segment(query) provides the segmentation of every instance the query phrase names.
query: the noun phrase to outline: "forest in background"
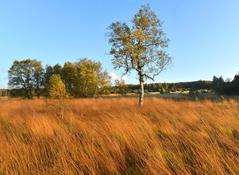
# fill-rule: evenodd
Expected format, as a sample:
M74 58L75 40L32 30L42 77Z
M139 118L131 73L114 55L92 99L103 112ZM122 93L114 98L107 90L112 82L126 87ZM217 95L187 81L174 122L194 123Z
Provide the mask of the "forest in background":
M82 97L95 97L104 95L117 94L123 95L132 94L138 94L140 88L138 84L126 84L124 80L117 80L113 82L108 72L105 70L100 62L96 62L90 59L85 58L75 63L67 62L62 66L58 64L52 66L48 65L44 68L39 60L28 59L20 61L15 61L9 71L9 89L0 89L0 96L20 97L27 98L39 97L41 96L48 97L50 78L53 75L59 75L64 84L69 97L73 97L77 98ZM208 91L212 91L220 95L239 95L239 76L237 73L232 80L224 80L223 77L218 77L214 76L212 81L201 80L188 82L183 82L169 83L165 82L161 83L151 83L145 84L145 93L158 93L162 94L177 93L182 93L187 92L191 94L203 93L207 93Z

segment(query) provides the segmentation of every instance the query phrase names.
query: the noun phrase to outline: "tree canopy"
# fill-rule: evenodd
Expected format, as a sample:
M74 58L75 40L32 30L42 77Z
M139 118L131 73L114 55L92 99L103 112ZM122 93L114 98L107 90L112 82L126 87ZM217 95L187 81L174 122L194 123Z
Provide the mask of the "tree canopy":
M76 87L78 87L76 92L77 96L93 96L100 93L105 88L110 85L110 77L107 71L103 71L102 68L102 66L100 62L96 62L88 59L83 59L76 63L77 71L77 76L78 78L76 83Z
M28 59L20 61L14 61L13 65L9 70L9 86L12 90L10 91L12 95L17 96L21 95L28 98L33 98L34 95L39 97L42 95L51 96L50 91L52 81L50 82L53 75L55 80L60 78L64 85L66 91L70 96L75 97L92 97L104 93L106 93L106 89L111 85L110 81L110 77L107 71L103 70L102 64L100 62L96 62L90 59L84 58L75 63L67 62L62 66L58 64L52 66L48 65L43 69L41 62L36 60Z
M62 80L60 75L58 74L54 74L50 77L49 86L49 96L52 98L58 99L62 99L66 97L67 95L67 94L66 90L65 85Z
M228 81L224 81L223 77L219 77L219 78L215 76L213 77L212 86L213 90L217 93L220 94L224 95L222 94L229 95L239 95L239 74L236 74L231 82L230 80Z
M41 62L34 59L33 60L29 59L24 59L26 60L18 61L14 61L13 65L12 66L9 70L8 72L9 74L9 84L10 88L17 89L23 89L25 93L24 94L25 97L29 98L33 98L35 92L39 98L40 94L40 89L43 83L43 70Z

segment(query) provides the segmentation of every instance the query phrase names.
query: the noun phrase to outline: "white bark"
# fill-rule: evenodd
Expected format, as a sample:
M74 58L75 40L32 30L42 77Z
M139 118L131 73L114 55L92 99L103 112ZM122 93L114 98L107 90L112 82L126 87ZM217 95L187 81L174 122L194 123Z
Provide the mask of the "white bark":
M144 100L144 83L143 76L140 76L139 80L140 82L140 88L139 101L139 106L143 106Z

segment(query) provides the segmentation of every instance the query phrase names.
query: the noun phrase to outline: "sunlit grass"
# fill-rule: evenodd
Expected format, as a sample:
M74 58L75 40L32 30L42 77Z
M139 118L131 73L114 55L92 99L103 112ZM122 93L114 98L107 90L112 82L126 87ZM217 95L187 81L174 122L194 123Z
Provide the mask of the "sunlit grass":
M70 100L66 101L64 118L59 118L53 101L12 100L8 101L0 101L0 174L35 174L91 174L95 175L102 174L148 174L152 175L169 174L239 174L239 103L233 100L217 102L205 101L179 101L156 99L146 99L144 108L139 108L135 99L82 99L80 100Z

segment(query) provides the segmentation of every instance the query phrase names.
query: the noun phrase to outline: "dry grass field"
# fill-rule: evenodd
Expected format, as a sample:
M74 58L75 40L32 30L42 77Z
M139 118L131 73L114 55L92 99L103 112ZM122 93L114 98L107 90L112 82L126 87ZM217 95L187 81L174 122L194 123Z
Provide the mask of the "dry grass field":
M195 175L212 174L220 175L227 174L239 175L239 102L231 100L217 102L207 101L178 101L158 99L154 98L145 100L145 105L142 109L138 107L135 99L115 99L90 99L70 100L65 102L65 109L63 119L58 116L57 101L31 100L0 100L0 175L7 175L64 175L82 174L89 175L131 175L135 174L158 175L180 174L185 175L191 174Z

